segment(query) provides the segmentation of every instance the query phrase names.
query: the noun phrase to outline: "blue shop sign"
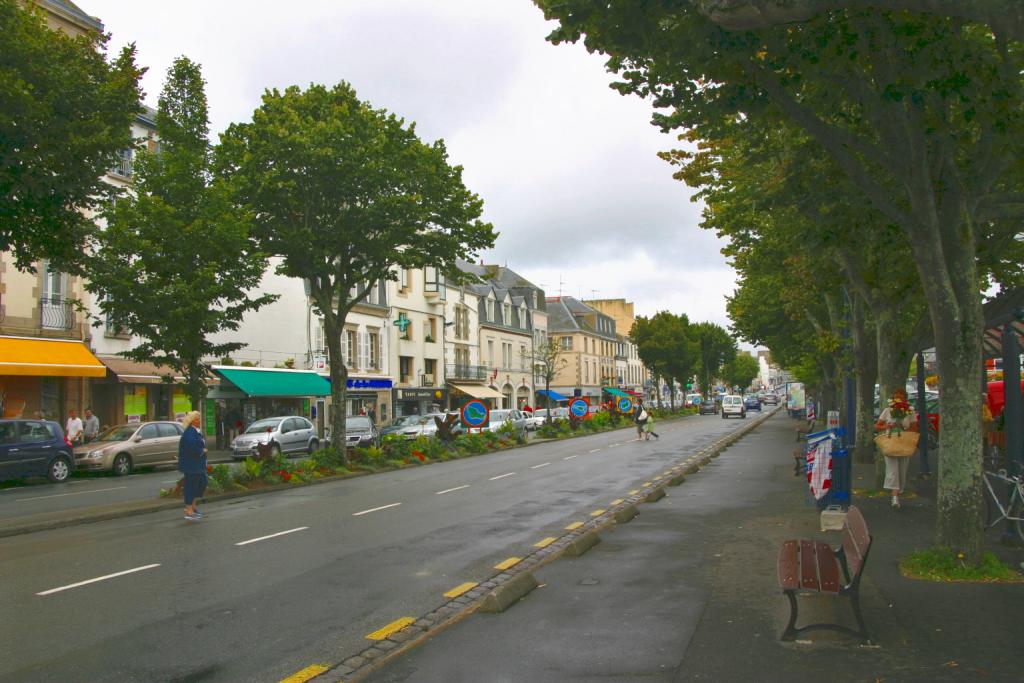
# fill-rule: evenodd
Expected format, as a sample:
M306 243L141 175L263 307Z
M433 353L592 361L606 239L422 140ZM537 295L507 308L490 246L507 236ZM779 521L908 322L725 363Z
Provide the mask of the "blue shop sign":
M389 379L348 379L346 385L348 389L391 389L393 386L393 380Z

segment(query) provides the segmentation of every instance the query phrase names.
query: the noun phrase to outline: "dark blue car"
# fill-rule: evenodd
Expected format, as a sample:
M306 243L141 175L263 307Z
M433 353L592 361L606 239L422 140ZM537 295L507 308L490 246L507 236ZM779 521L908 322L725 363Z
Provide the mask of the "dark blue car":
M74 467L73 449L59 424L50 421L19 419L0 419L0 481L36 476L45 476L57 483L67 481Z
M752 410L761 411L761 403L759 398L755 395L751 394L744 398L744 406L748 411Z

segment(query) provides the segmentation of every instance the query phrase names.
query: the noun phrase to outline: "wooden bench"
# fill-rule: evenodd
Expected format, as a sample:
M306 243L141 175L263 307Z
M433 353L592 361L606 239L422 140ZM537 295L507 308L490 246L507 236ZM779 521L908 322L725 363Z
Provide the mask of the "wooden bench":
M804 448L798 448L793 451L794 463L794 476L800 476L806 473L806 454Z
M801 633L815 629L828 629L844 632L858 637L865 643L870 642L859 604L859 591L860 581L873 540L862 515L856 507L850 506L841 533L841 545L834 550L826 543L812 540L788 540L783 543L778 560L778 577L780 586L789 600L791 612L788 624L780 640L793 642ZM797 628L798 606L796 597L798 593L815 593L824 595L849 597L859 631L833 623L818 623Z
M795 427L796 437L796 441L799 441L814 430L815 419L813 419L801 420Z

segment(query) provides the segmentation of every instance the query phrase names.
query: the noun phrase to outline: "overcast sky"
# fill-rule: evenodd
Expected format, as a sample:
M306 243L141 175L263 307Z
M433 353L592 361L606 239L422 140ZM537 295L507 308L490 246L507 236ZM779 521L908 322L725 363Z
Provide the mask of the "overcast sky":
M601 56L590 55L579 45L553 46L544 39L552 27L530 0L309 0L295 4L257 0L179 0L162 3L133 3L122 0L76 0L83 10L98 17L111 35L112 51L134 40L140 65L150 68L143 82L146 103L155 106L169 64L181 54L203 65L214 135L234 121L249 121L265 88L349 81L362 99L416 123L419 136L426 141L444 138L453 163L464 165L464 182L485 201L484 217L501 233L493 250L482 255L486 262L508 265L553 295L627 299L635 302L637 314L650 315L662 309L726 325L725 296L734 290L734 274L720 254L721 243L713 233L699 229L700 207L690 201L691 190L671 177L672 169L655 154L676 145L675 136L662 134L650 124L650 103L613 92Z

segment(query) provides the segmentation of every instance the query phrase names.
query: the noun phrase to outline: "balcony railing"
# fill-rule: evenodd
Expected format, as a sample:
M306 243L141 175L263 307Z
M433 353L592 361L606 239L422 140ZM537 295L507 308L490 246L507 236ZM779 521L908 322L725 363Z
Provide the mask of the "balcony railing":
M451 380L485 381L491 375L491 368L484 366L456 364L446 364L446 379Z
M51 329L68 330L72 328L74 320L73 304L62 296L40 297L40 326L44 329Z
M128 178L132 177L133 171L133 157L130 150L126 150L121 153L111 166L110 171L123 177Z

